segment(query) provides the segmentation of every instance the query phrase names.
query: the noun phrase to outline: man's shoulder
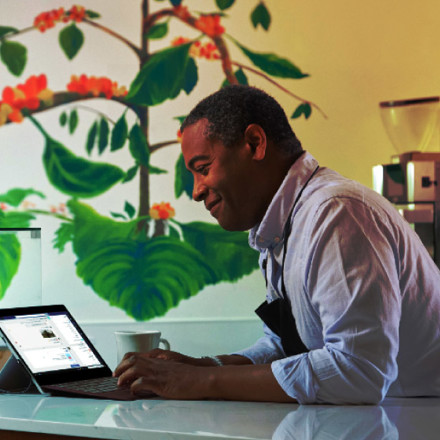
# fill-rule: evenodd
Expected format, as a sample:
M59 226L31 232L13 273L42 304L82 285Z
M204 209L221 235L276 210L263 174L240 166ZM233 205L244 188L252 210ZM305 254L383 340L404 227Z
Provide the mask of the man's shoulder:
M325 210L347 210L356 212L358 210L372 211L370 213L376 213L381 217L386 217L399 215L397 211L388 200L373 190L353 180L349 179L330 169L321 166L315 177L305 189L297 206L297 214L308 215L314 215Z

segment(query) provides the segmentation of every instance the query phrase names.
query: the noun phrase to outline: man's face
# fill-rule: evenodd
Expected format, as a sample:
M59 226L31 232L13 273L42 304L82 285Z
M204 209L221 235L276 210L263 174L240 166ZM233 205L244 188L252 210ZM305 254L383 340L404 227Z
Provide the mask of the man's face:
M244 141L240 144L229 148L224 146L222 142L208 139L204 135L208 121L204 118L185 128L182 138L182 151L186 166L192 173L194 177L194 185L193 196L194 200L204 202L206 208L224 229L232 231L242 231L250 229L261 220L262 214L261 202L256 191L255 179L259 177L256 173L255 162L252 158L252 151Z

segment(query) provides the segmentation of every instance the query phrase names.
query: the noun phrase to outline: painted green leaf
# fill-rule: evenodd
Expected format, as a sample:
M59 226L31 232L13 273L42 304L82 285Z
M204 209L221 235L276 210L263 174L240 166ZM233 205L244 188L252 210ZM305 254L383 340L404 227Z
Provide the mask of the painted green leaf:
M14 33L18 32L18 29L13 27L5 26L0 26L0 38L10 33Z
M116 151L122 148L124 145L128 135L128 129L127 122L125 116L125 112L117 121L112 130L111 135L111 139L110 144L111 146L110 151Z
M194 179L192 173L186 168L183 156L184 155L180 154L175 166L175 182L174 189L175 197L178 198L185 192L191 200L192 198L193 189L194 183Z
M63 111L60 115L59 118L59 122L62 127L64 127L66 125L67 121L67 113Z
M174 119L178 121L179 121L180 126L184 121L186 119L187 115L183 115L185 116L177 116L172 119Z
M138 164L148 167L149 163L149 158L150 154L146 138L139 124L135 124L130 131L129 138L129 148L132 155Z
M31 188L26 189L18 188L14 188L3 194L0 194L0 201L12 206L17 207L22 203L25 198L32 195L36 195L43 199L46 197L42 192L35 190Z
M127 214L130 219L132 219L134 216L136 212L136 210L133 205L126 201L125 203L124 210Z
M1 233L0 236L0 300L4 297L7 289L16 273L17 273L21 257L21 246L16 234Z
M171 297L176 295L176 304L181 297L197 293L202 283L197 284L195 280L203 274L204 263L198 253L188 245L179 241L173 246L166 246L169 238L163 237L154 241L154 246L141 235L137 239L136 230L137 221L121 222L100 215L88 205L71 199L67 204L74 218L74 232L73 249L78 258L77 265L77 273L83 280L86 285L90 285L97 294L113 305L119 307L138 320L143 320L164 314L173 303ZM192 273L185 267L181 269L185 261L184 251L195 257L190 261L193 265ZM169 275L170 268L173 275Z
M0 48L0 57L2 61L6 66L10 73L16 76L20 76L25 68L27 60L27 48L20 43L14 41L10 41L6 40L1 43Z
M193 58L190 57L187 64L184 81L183 88L185 92L185 93L189 95L194 88L198 81L198 69L196 64Z
M46 173L50 182L60 191L73 197L87 198L96 196L105 192L125 177L124 171L113 165L105 163L92 162L75 155L63 145L49 136L43 128L33 117L29 116L31 120L38 128L45 138L46 144L43 156L43 162Z
M76 109L73 109L70 114L69 117L69 133L72 134L73 134L76 129L78 125L79 120L78 113Z
M92 10L87 9L86 12L86 14L87 18L94 19L100 18L101 16L100 14Z
M99 154L102 154L105 150L108 145L109 141L109 125L106 119L102 118L100 121L99 127L98 138L98 150Z
M132 241L135 237L136 227L138 220L126 222L119 222L107 217L100 215L95 209L86 204L73 199L67 202L67 206L72 214L74 219L73 224L73 249L76 255L81 259L86 257L91 251L101 248L107 240L115 240Z
M132 83L126 99L131 102L140 105L153 106L161 103L168 99L173 99L177 97L182 89L185 88L187 67L189 60L189 50L191 43L187 43L182 45L165 49L154 54L146 64L142 68Z
M250 60L252 63L266 73L272 76L284 78L300 79L309 76L308 74L304 74L300 69L288 60L272 53L260 53L252 51L234 40L235 43Z
M149 164L148 169L150 174L167 174L168 172L169 171L150 165L152 164Z
M196 294L206 285L214 282L215 277L210 267L205 262L203 256L190 245L175 238L162 236L145 241L141 240L127 241L109 239L100 247L78 261L77 268L77 273L83 280L86 285L90 285L96 293L113 305L125 310L127 314L138 320L147 320L158 316L162 316L171 308L177 306L180 301Z
M248 79L243 70L241 68L237 70L234 73L239 84L248 85L249 85ZM221 87L224 87L230 85L230 83L228 79L225 79L223 82Z
M0 210L0 228L27 228L30 226L30 222L35 219L35 216L30 213L21 211L10 211L2 213Z
M248 234L243 232L229 232L222 229L219 225L200 222L194 222L185 224L176 222L179 225L183 234L184 240L190 244L202 254L205 260L214 270L216 277L216 282L223 281L236 281L246 275L258 268L258 253L249 247L248 240Z
M67 243L72 241L74 236L74 228L72 223L62 223L58 229L55 233L55 237L53 240L54 248L59 250L59 254L63 252Z
M118 219L118 218L121 219L127 220L127 216L124 214L113 212L111 211L110 213L113 218Z
M90 128L88 132L86 143L86 150L89 156L90 156L96 142L97 135L98 131L98 123L95 121Z
M59 43L63 51L69 60L72 60L78 53L82 46L84 42L84 35L82 31L73 23L60 31L59 36Z
M265 29L266 31L269 29L271 21L271 17L269 12L267 8L263 2L260 2L252 12L251 15L251 21L255 29L259 25Z
M122 183L126 183L132 180L136 175L139 168L139 165L135 165L128 170L127 171L125 176L123 180L122 179Z
M310 116L312 111L311 105L308 103L303 103L299 105L298 106L293 113L291 117L291 119L293 119L301 117L303 114L307 120Z
M152 26L146 36L150 39L160 39L164 37L168 34L168 23L166 22L164 23L159 23Z
M216 0L216 4L219 9L221 10L225 10L229 8L234 4L235 0Z

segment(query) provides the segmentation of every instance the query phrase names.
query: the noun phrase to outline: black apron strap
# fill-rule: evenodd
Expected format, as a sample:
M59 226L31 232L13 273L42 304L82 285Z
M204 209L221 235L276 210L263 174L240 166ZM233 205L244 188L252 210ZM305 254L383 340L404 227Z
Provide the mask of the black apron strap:
M303 343L298 333L295 320L291 311L290 305L284 298L278 298L269 303L266 301L259 306L255 311L262 321L276 334L281 338L281 343L286 356L290 356L309 351Z

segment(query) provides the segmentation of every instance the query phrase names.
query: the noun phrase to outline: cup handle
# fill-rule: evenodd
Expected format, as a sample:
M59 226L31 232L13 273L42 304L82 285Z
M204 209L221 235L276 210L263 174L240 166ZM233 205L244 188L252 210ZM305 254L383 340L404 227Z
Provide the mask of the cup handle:
M160 343L164 344L165 350L170 350L170 346L169 342L165 339L164 338L160 338L159 344Z

